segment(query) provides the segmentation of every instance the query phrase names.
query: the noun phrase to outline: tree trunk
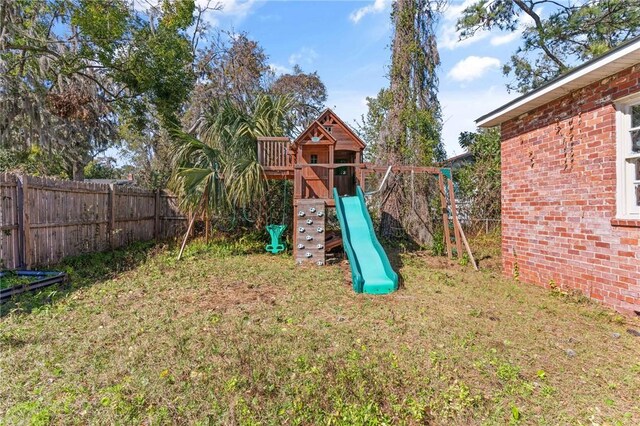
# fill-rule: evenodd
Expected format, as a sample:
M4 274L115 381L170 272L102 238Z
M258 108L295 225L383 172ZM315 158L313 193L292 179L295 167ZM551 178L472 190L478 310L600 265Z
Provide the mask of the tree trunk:
M389 184L390 192L385 196L385 200L382 206L380 228L380 232L383 238L390 239L397 238L401 232L403 228L401 220L402 213L401 176L395 176L389 180Z
M382 163L389 165L397 165L402 164L402 147L406 146L407 130L402 116L409 98L411 66L411 46L413 42L412 19L413 0L397 0L393 7L393 21L395 29L395 33L392 45L392 64L390 72L390 90L392 101L385 125L381 131ZM401 188L399 176L393 176L389 182L390 193L383 204L380 229L381 235L385 238L393 238L401 226L401 197L400 193Z
M79 161L74 161L72 167L72 179L75 181L83 181L84 179L84 166L83 162Z
M392 18L394 29L392 44L391 68L389 73L390 85L389 91L391 102L380 133L379 140L381 151L380 161L387 165L429 165L445 156L440 139L440 113L437 97L437 79L435 71L439 63L439 59L433 28L435 16L442 1L414 0L394 0ZM410 208L412 201L408 185L410 181L399 174L390 178L390 185L381 208L381 235L386 238L400 237L415 240L416 230L424 221L418 214Z

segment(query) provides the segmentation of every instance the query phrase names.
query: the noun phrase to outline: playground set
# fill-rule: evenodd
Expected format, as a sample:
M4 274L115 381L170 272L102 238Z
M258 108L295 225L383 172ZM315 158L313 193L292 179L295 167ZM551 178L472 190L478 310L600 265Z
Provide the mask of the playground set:
M354 291L372 294L385 294L395 291L398 286L398 277L376 236L366 204L365 179L369 173L385 173L381 189L390 173L425 173L437 177L447 255L452 259L454 243L457 256L462 256L464 246L473 266L477 268L457 215L451 170L432 167L395 166L390 167L378 166L363 161L363 152L366 145L331 109L327 109L293 141L285 137L262 137L258 139L258 158L267 179L284 179L293 180L294 228L293 250L296 263L305 264L325 265L327 252L342 243L351 267ZM266 246L267 252L278 253L286 248L281 239L286 227L281 224L271 224L267 227L272 242ZM341 230L341 238L326 232L326 211L335 207Z

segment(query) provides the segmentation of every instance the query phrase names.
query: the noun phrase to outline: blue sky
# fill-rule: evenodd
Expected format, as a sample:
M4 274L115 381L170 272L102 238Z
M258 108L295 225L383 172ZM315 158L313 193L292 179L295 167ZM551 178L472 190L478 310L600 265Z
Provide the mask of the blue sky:
M317 71L328 89L328 106L334 109L345 121L352 123L366 112L366 97L376 95L380 89L388 84L386 77L390 60L389 44L391 40L390 10L391 0L330 1L244 0L220 0L223 10L209 13L208 20L212 26L221 29L247 32L250 38L258 41L265 50L272 68L279 73L286 72L298 63L305 72ZM449 156L463 152L456 141L461 131L476 129L473 120L514 98L517 94L508 94L505 88L506 79L501 72L501 66L516 48L519 42L519 33L482 33L462 42L457 41L455 21L466 4L471 4L474 0L453 0L441 17L437 31L438 45L441 57L439 97L443 112L443 139ZM208 0L195 0L200 4L206 4Z

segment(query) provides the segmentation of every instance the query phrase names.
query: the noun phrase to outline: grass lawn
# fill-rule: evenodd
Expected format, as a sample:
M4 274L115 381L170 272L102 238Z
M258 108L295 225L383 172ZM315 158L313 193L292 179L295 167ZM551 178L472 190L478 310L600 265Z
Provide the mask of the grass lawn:
M640 340L626 331L640 328L637 320L619 316L579 297L526 285L500 276L496 257L481 261L482 272L419 252L392 256L404 279L404 288L389 296L355 295L344 278L350 275L344 264L320 268L295 268L291 257L242 253L250 244L219 243L208 245L191 243L184 260L176 262L176 249L140 245L126 251L82 257L64 263L74 283L66 290L47 289L38 296L24 296L3 306L0 322L0 424L345 424L600 424L640 425ZM478 251L481 258L492 252L485 243Z

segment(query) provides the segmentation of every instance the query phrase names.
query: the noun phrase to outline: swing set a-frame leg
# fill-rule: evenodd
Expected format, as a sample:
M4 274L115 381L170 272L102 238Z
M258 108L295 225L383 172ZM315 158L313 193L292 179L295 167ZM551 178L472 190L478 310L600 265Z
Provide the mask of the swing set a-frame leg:
M454 227L457 227L461 238L473 267L477 271L479 270L466 237L458 220L457 216L453 216L454 223Z
M443 225L443 230L446 248L447 254L448 259L452 259L452 246L449 225L449 220L448 216L446 194L445 195L444 177L441 171L438 175L438 184L439 188L441 205Z
M463 243L473 267L477 271L479 270L466 237L457 216L457 208L455 198L454 186L452 178L448 179L449 199L453 221L457 254L458 258L462 258L462 245Z
M196 214L195 210L191 219L187 230L184 236L179 253L177 259L178 260L182 259L181 258L186 245L187 240L192 228L195 221L196 215Z
M180 260L181 258L186 245L186 243L190 234L196 218L201 209L205 209L204 199L203 197L203 202L197 206L193 213L193 215L188 226L188 228L184 236L181 246L181 248L178 255L177 260ZM208 221L208 217L207 215L207 219Z

